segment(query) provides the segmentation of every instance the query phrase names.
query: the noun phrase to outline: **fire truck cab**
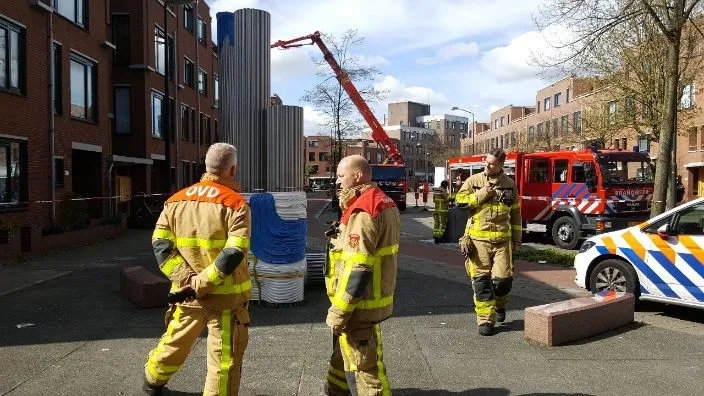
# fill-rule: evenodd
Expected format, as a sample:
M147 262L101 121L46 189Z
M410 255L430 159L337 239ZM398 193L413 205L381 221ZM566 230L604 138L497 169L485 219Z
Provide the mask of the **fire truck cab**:
M508 153L503 170L516 181L519 193L524 232L549 234L557 247L574 250L580 240L592 235L626 228L649 219L650 202L652 197L654 172L647 153L621 150L598 150L593 148L584 150L525 153ZM448 172L451 180L463 179L483 170L486 154L448 159Z

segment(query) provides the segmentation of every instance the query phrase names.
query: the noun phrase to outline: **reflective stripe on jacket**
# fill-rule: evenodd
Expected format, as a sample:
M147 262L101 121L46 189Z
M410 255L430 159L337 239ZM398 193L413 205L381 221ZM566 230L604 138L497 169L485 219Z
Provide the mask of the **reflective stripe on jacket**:
M368 185L361 190L361 194L346 210L341 221L338 237L333 240L334 245L329 254L330 264L326 276L326 284L331 303L327 322L340 326L356 327L380 322L391 316L393 309L393 298L395 290L400 234L400 214L394 202L379 189L372 185Z
M465 235L469 235L473 239L491 242L500 242L510 240L520 243L522 234L522 228L520 208L516 186L513 180L501 173L494 177L488 177L482 172L467 178L456 196L455 200L458 205L467 205L470 212L468 221L465 230ZM494 188L494 193L492 197L488 197L484 188L492 184Z
M438 189L433 192L434 210L435 212L446 213L448 210L449 202L449 198L446 192L441 189Z
M233 190L234 182L206 173L200 182L178 192L167 201L157 223L152 239L155 254L161 270L172 282L172 290L191 284L197 292L198 299L185 305L202 306L217 309L232 309L239 308L251 298L251 288L246 259L242 259L231 274L224 273L216 265L218 258L227 260L226 254L238 251L243 254L232 257L246 256L250 246L251 219L249 206L242 196Z

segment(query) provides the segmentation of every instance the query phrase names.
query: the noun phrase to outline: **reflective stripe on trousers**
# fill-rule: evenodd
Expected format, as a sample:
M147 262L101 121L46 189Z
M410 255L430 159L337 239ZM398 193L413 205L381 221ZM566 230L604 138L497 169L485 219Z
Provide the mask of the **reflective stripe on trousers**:
M340 335L337 344L333 343L334 349L328 374L328 385L335 385L339 389L344 389L338 379L347 379L348 388L356 389L358 396L391 395L391 390L383 358L382 332L379 324L374 324L371 328L350 330ZM341 355L343 366L341 371L338 362ZM353 377L355 383L350 383ZM339 381L331 381L333 379Z
M171 319L166 332L161 338L156 348L149 353L145 367L145 375L148 382L154 385L166 384L169 380L181 367L188 356L192 346L207 325L208 329L207 352L207 365L208 369L203 394L209 396L217 395L224 396L237 395L239 391L242 362L243 356L248 343L248 325L244 321L247 316L245 307L237 311L226 310L220 311L197 307L190 307L178 305Z

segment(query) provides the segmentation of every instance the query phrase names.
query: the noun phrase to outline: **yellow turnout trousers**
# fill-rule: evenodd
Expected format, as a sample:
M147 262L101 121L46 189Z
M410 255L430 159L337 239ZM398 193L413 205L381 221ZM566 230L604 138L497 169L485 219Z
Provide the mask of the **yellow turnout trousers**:
M198 336L207 325L208 330L207 345L207 373L203 395L233 396L238 395L241 377L242 359L248 343L248 331L249 319L246 307L235 310L216 310L200 307L178 305L167 313L167 329L156 348L149 353L145 367L146 381L153 385L164 385L181 368Z
M327 389L330 396L363 396L392 395L383 359L381 329L379 324L375 324L371 327L346 331L339 336L333 336L333 350L328 371Z
M478 325L486 323L495 324L496 309L505 309L506 301L512 286L513 274L512 242L508 241L492 243L483 241L472 240L474 247L470 252L469 256L465 262L465 266L471 281L474 292L474 302Z

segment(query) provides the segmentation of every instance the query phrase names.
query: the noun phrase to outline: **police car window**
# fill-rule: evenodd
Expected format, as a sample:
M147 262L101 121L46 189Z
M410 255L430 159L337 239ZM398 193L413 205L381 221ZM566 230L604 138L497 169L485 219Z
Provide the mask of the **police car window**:
M643 229L644 232L649 233L656 234L661 226L668 223L672 220L672 216L668 216L653 223L652 223Z
M568 160L554 160L553 177L553 182L558 183L566 183L567 181Z
M704 203L696 205L690 207L677 213L674 220L672 228L673 233L684 235L704 235Z

